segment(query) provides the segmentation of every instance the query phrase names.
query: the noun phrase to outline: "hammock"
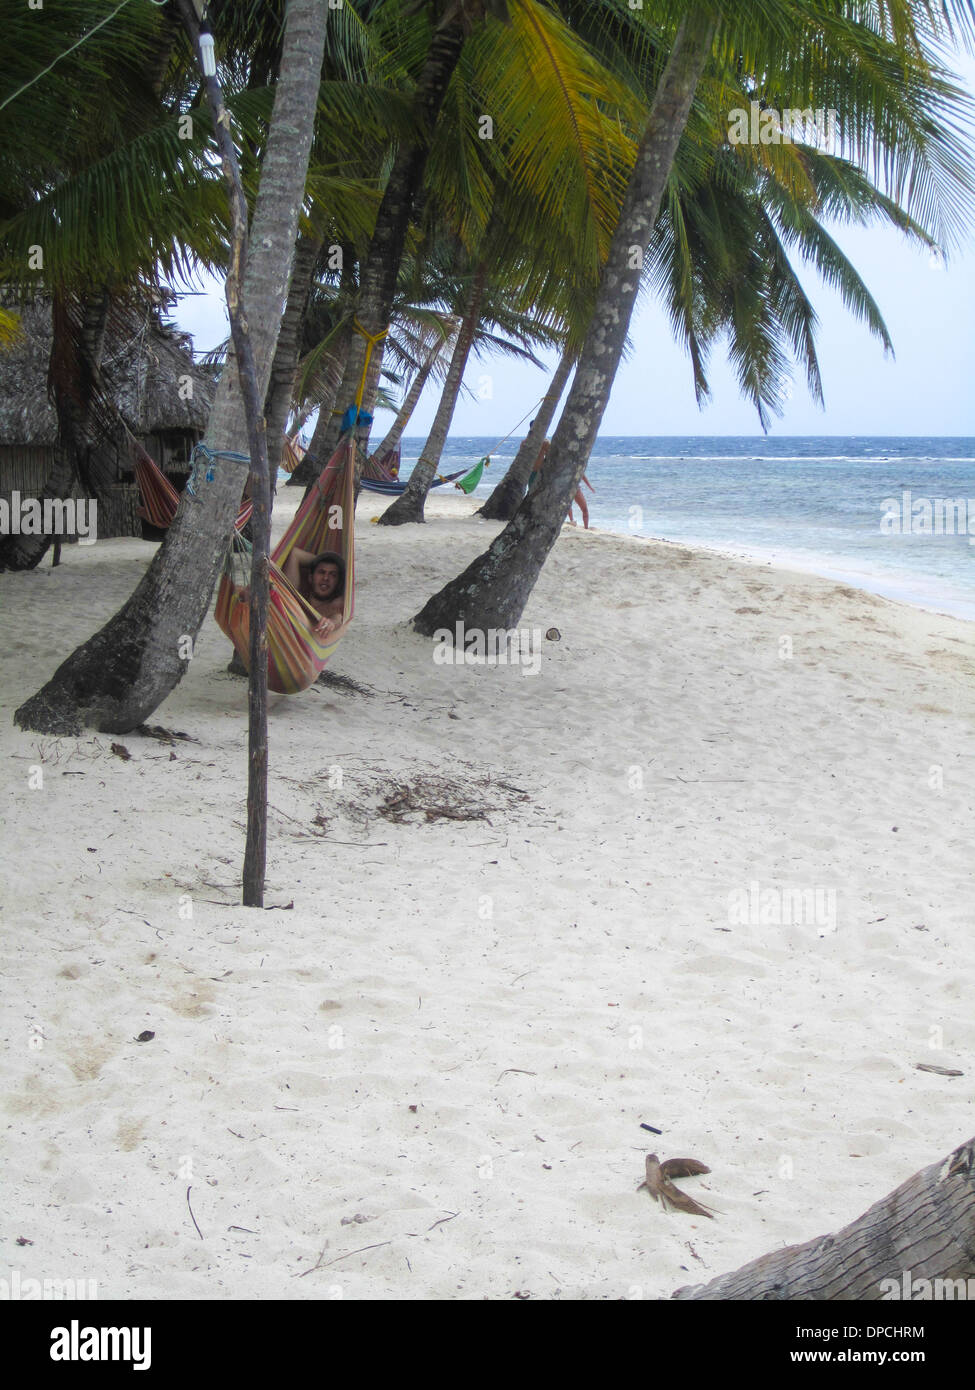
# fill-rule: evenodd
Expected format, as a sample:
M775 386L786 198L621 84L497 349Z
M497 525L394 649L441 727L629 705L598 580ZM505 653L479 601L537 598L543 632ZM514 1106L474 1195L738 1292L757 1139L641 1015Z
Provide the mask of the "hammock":
M280 470L291 474L304 457L305 449L298 441L298 432L292 437L286 437L280 463Z
M342 441L318 480L299 507L294 519L272 553L267 633L268 647L268 688L276 693L293 695L311 686L334 652L353 613L354 573L354 440L351 435ZM338 553L345 562L346 577L341 628L320 639L309 629L308 621L317 622L321 616L293 586L281 569L294 546L317 555L326 549ZM250 546L237 533L220 582L215 612L216 622L233 643L243 663L249 666L249 597L244 591L249 582Z
M364 489L386 495L398 495L404 493L408 482L392 476L385 477L376 475L370 477L366 472L368 464L364 467L360 485ZM440 487L463 477L468 470L463 469L448 475L438 475L430 487ZM373 465L375 471L383 468L384 461Z
M159 530L166 530L172 524L179 506L180 496L160 468L137 440L131 438L130 442L134 458L134 469L143 504L137 508L137 515ZM239 530L245 525L253 512L253 502L248 499L242 502L235 525Z
M455 483L455 488L462 490L465 494L470 495L476 488L480 482L485 468L490 466L490 456L484 456L465 477Z
M384 453L381 459L374 455L364 463L362 471L362 478L374 481L397 482L400 466L400 450L398 446Z

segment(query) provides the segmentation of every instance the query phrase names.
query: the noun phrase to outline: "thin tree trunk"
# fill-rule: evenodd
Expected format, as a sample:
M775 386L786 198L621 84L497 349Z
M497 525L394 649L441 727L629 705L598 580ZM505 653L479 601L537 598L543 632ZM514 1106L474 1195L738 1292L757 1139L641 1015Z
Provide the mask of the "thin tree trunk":
M538 456L575 361L575 356L567 349L563 354L536 416L511 465L477 514L493 520L511 520L523 499L533 465Z
M711 4L696 5L685 15L657 90L597 294L595 308L565 408L555 432L539 486L522 503L513 519L484 553L426 604L414 620L415 630L428 635L443 629L455 631L457 622L480 629L516 627L542 567L561 530L562 524L585 470L613 384L639 288L643 261L673 162L700 76L710 53L718 18Z
M355 388L351 385L352 375L349 365L349 357L354 333L350 327L343 331L341 340L344 348L344 367L333 391L320 400L318 416L311 440L304 456L289 478L289 485L303 485L306 489L312 486L338 446L341 418L350 399L354 400Z
M430 350L414 377L403 402L388 433L377 448L372 458L379 461L398 446L407 425L418 403L428 379L443 351L447 340L440 338Z
M380 204L368 254L361 270L357 315L361 327L371 336L388 329L401 262L414 203L424 176L432 131L465 42L465 28L461 18L443 23L434 32L412 104L419 132L413 144L403 143L396 157ZM347 364L347 377L353 399L361 382L368 349L367 341L359 332L352 336ZM363 410L372 412L382 367L383 346L381 341L372 351L362 402ZM315 454L328 459L338 443L340 419L333 417Z
M678 1300L876 1301L908 1297L931 1299L936 1292L934 1281L942 1281L942 1296L969 1298L967 1290L945 1289L945 1281L975 1279L975 1138L944 1159L927 1166L839 1232L773 1252L704 1285L682 1287L671 1296ZM929 1281L926 1289L914 1281Z
M242 287L246 259L248 208L220 85L215 77L207 76L204 83L221 154L223 175L228 189L231 231L230 264L224 287L247 425L251 469L250 480L253 508L251 528L253 546L250 582L248 774L247 822L242 882L244 906L262 907L266 862L267 791L267 632L271 494L266 431L261 396ZM182 5L184 23L199 57L199 26L187 0Z
M483 262L475 273L465 313L455 343L442 395L429 436L404 491L379 519L379 525L385 526L424 522L425 500L437 471L463 382L463 377L479 323L488 267Z
M351 319L338 330L336 350L330 354L338 363L335 374L329 373L332 388L324 394L319 402L319 411L314 432L306 453L288 479L288 486L312 486L327 462L334 453L338 443L340 418L347 404L350 390L354 399L355 388L349 386L348 360L352 340L355 336ZM344 246L340 281L339 304L344 307L354 303L356 292L354 246ZM332 414L338 408L338 415Z
M301 233L298 239L286 305L274 357L265 409L272 488L282 461L288 420L292 410L295 379L301 351L303 328L324 236L317 231L310 234Z
M87 725L106 732L125 733L146 720L184 675L226 555L247 473L247 465L219 458L211 482L200 481L195 496L184 497L176 517L140 584L122 609L60 666L50 681L14 714L19 726L47 733L75 734ZM252 219L243 284L261 401L265 396L290 273L312 139L324 45L327 9L317 0L293 0L289 6L281 67L257 200ZM250 442L233 351L220 378L204 441L210 449L246 452Z

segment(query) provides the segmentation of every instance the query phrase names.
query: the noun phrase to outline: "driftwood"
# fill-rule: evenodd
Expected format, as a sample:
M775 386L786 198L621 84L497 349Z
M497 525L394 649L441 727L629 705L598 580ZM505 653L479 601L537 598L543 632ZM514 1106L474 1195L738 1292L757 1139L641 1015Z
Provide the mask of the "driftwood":
M671 1296L680 1300L762 1300L807 1301L963 1298L975 1294L975 1142L973 1138L943 1160L924 1168L841 1231L770 1253L705 1285L685 1286ZM971 1281L966 1288L947 1281Z

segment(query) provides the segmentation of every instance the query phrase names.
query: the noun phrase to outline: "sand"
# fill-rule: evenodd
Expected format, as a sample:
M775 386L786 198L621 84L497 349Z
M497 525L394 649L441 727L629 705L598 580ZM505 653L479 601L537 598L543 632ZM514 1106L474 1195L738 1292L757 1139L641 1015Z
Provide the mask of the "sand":
M425 527L376 528L359 507L357 617L331 668L365 690L324 687L272 702L268 905L263 913L235 905L243 844L247 689L226 673L227 642L208 619L188 675L152 720L193 740L42 738L13 729L11 713L131 591L152 550L134 539L69 549L60 568L2 577L3 981L5 1217L1 1277L96 1280L99 1298L663 1298L769 1250L834 1229L975 1132L975 940L971 912L974 627L811 577L672 545L565 529L523 616L536 635L533 665L443 665L407 619L496 533L461 497L435 498ZM715 1220L662 1211L638 1185L648 1150L701 1159L712 1171L681 1186L715 1210ZM955 1079L915 1069L919 1061L964 1071Z

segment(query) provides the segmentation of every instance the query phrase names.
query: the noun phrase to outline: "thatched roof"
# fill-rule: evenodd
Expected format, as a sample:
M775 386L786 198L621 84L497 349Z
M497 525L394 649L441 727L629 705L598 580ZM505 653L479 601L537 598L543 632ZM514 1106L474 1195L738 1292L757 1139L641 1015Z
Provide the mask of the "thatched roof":
M110 327L101 364L108 397L115 403L133 434L141 436L168 431L204 432L215 389L214 372L194 363L189 336L162 322L155 310L148 309L124 331ZM12 345L0 348L0 445L54 445L57 437L57 417L46 390L52 338L50 302L40 302L17 310L24 330ZM192 395L186 400L185 378L192 381Z

